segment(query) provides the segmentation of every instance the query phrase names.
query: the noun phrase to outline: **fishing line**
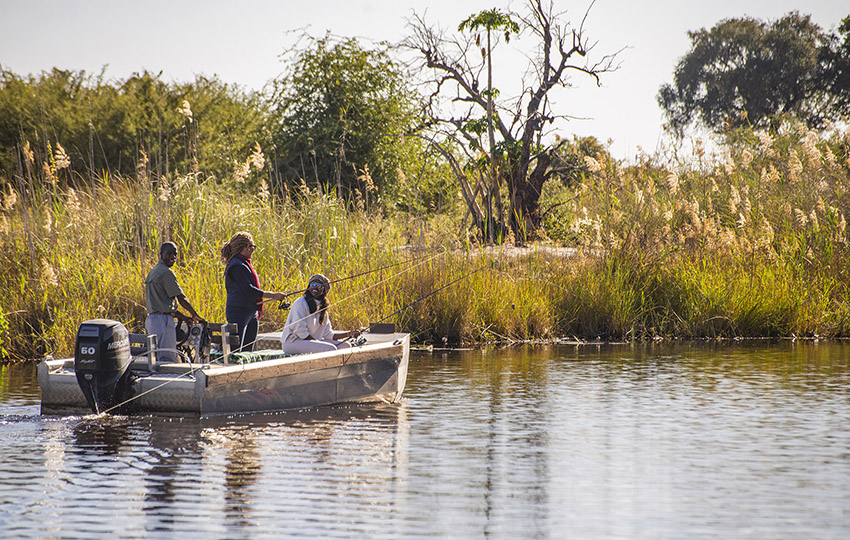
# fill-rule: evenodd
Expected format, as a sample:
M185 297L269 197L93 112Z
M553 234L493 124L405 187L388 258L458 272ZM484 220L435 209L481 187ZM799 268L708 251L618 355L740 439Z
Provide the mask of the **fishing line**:
M379 320L377 323L382 322L391 317L423 300L452 285L486 268L495 265L493 260L467 274L435 290ZM427 261L422 261L424 262L407 269L386 279L376 283L349 296L339 300L327 306L326 310L333 306L340 304L370 289L380 285ZM308 316L293 322L292 324L308 318L314 314ZM368 327L363 327L360 331L368 331ZM444 253L442 252L434 256Z
M352 275L336 279L328 283L333 284L347 280L352 279L397 266L404 264L409 264L425 257L425 255L410 260L401 261L374 269L372 269ZM282 294L287 297L297 294L303 294L308 289L300 289ZM444 250L433 255L428 258L433 258L446 250ZM262 303L273 301L272 299L263 299Z
M335 302L329 303L325 310L327 310L334 306L338 305L351 299L373 288L383 284L415 268L416 268L445 253L446 249L444 249L426 258L415 264L403 270L354 293ZM307 319L316 314L314 313L311 314L290 323L290 326ZM281 329L288 327L285 323ZM256 339L252 344L257 342ZM339 281L346 278L341 278ZM414 259L415 261L420 259ZM318 310L317 313L322 310Z
M396 311L384 317L376 322L378 323L382 322L391 317L427 298L448 287L488 267L492 267L495 261L491 261L475 270L433 291L409 304L408 304Z
M204 365L200 365L199 367L191 368L188 372L181 374L176 377L168 379L160 384L130 398L124 401L97 413L99 415L106 414L160 388L185 376L192 375L196 372L203 369ZM185 352L178 349L165 348L161 348L156 351L164 351L175 352L186 357L191 366L191 360ZM140 357L149 356L154 351L149 351L138 356Z

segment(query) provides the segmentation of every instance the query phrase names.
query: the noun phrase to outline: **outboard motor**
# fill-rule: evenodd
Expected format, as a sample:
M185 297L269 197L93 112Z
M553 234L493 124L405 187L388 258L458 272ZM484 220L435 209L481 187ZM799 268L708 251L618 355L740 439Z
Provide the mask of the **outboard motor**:
M129 368L132 361L128 329L118 321L106 319L94 319L82 323L78 330L75 347L75 368L76 378L90 408L96 414L109 409L122 402L131 394L130 372Z

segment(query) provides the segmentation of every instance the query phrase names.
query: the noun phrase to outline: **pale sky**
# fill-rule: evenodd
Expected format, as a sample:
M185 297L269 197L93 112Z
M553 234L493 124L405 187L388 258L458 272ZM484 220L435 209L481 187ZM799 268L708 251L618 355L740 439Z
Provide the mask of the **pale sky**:
M414 11L445 28L454 29L465 18L484 9L522 7L522 0L298 0L146 0L140 3L118 0L0 0L0 66L21 75L34 74L54 67L98 73L106 66L107 79L122 79L145 69L162 75L165 81L191 81L196 74L218 75L223 81L258 90L283 71L279 55L294 42L294 31L304 28L317 37L328 31L339 36L398 42L407 34L407 20ZM633 159L639 147L653 154L662 138L663 114L655 102L660 85L672 81L675 65L691 46L686 31L712 27L721 19L748 16L772 21L795 9L810 16L825 30L833 30L850 11L849 0L715 0L696 2L665 0L596 0L585 23L585 35L597 44L593 54L611 53L627 47L620 55L621 69L602 78L603 87L598 89L590 78L573 77L574 87L556 94L557 112L587 119L570 121L557 127L562 137L595 135L604 143L611 138L610 152L617 158ZM577 27L591 1L556 0L556 11L567 10L566 18ZM494 56L497 87L506 88L519 67L506 60L500 62L498 50ZM509 46L522 45L522 40L513 40Z

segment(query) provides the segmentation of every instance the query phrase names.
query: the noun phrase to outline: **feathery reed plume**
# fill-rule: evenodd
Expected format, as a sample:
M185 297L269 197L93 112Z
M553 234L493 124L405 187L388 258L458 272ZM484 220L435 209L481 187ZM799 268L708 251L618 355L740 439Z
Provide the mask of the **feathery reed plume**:
M48 162L43 162L42 168L42 172L46 180L52 184L56 184L56 180L53 168L49 164Z
M665 180L669 190L672 195L677 195L679 188L679 177L675 172L671 172L666 176Z
M77 196L76 192L73 188L69 188L67 194L65 205L67 213L72 216L78 215L81 211L81 205L78 197ZM72 223L76 223L75 219Z
M819 139L818 134L812 130L808 130L804 138L803 145L803 150L809 164L813 166L820 166L821 154L817 146L817 143Z
M759 233L760 231L760 237L767 245L771 244L774 240L775 236L775 232L772 226L768 220L763 216L762 218Z
M603 169L597 160L590 156L584 156L583 158L586 166L588 170L592 173L597 173Z
M34 153L31 148L30 142L27 140L23 149L23 153L25 158L25 160L28 166L34 163Z
M813 230L816 232L818 232L820 228L816 210L812 209L811 213L809 215L809 220Z
M9 193L3 196L3 207L7 212L12 210L18 201L18 197L17 193L13 187L9 186Z
M46 259L42 259L41 264L41 278L42 287L46 289L48 285L49 286L58 286L58 280L53 268L50 264Z
M760 150L766 157L771 158L776 156L776 152L774 148L774 142L773 138L770 134L765 131L761 131L756 134L759 140L759 144Z
M772 182L772 183L776 183L780 180L780 176L779 172L772 163L768 165L768 180Z
M363 168L360 172L360 175L356 178L365 184L365 189L368 196L368 192L377 192L377 187L372 178L369 168L368 164L365 164Z
M54 157L56 170L64 169L70 167L71 163L70 157L69 157L64 149L61 144L57 141Z
M193 123L193 113L191 109L190 104L187 100L183 100L181 106L176 109L177 112L186 118L189 123Z
M265 164L265 157L259 144L260 143L255 143L255 147L253 153L249 157L249 163L253 166L255 170L260 171L264 168Z
M250 172L251 161L249 159L244 162L239 162L235 163L234 168L234 176L235 180L239 183L244 183L246 179Z
M149 161L148 155L144 149L140 149L140 155L137 161L135 166L137 174L141 177L146 176L146 168Z
M799 158L796 150L792 150L789 155L788 161L789 177L789 181L792 183L798 182L803 171L803 164Z
M804 228L808 225L808 220L806 214L800 209L795 207L794 212L796 225L800 228Z
M734 214L737 212L737 208L741 201L741 198L737 189L734 185L730 187L730 212Z
M169 185L167 177L163 177L160 181L158 191L158 199L164 202L168 202L172 197L172 187Z
M835 168L836 164L837 164L837 160L834 154L829 146L826 146L824 150L824 158L829 168Z
M742 166L745 168L749 166L752 162L754 158L754 157L751 152L747 151L749 150L744 149L741 155L742 162Z

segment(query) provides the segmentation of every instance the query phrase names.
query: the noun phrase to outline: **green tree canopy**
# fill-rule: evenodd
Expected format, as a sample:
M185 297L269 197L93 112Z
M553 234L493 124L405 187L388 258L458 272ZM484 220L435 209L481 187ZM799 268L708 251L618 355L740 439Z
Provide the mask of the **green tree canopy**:
M398 169L405 169L411 160L418 141L406 135L415 127L415 96L408 87L402 67L390 57L388 45L383 44L374 49L365 48L354 38L337 39L327 36L321 38L307 37L308 45L292 53L284 76L274 81L274 93L272 102L276 121L272 127L276 151L276 168L287 183L304 181L327 188L335 187L341 197L350 198L354 190L365 193L376 188L383 190L392 189L398 178Z
M829 79L830 75L825 68L825 59L838 42L811 21L810 16L792 12L774 22L767 23L749 17L723 20L709 30L704 29L688 33L693 46L677 65L673 84L663 85L657 98L676 134L682 135L685 127L698 122L717 132L749 124L756 126L766 125L778 113L792 113L812 127L820 127L825 119L841 117L842 110L837 104L836 88Z
M824 84L828 86L829 93L835 98L832 105L837 117L845 119L850 115L850 16L844 18L836 33L830 36L828 46L821 50L821 61L824 70L823 74Z
M22 149L31 152L36 170L49 161L59 144L69 156L72 173L68 178L73 181L87 174L97 176L105 172L134 175L140 163L144 170L156 174L197 172L222 178L232 174L236 161L243 160L256 144L269 141L264 129L268 115L263 97L256 93L245 93L238 86L226 84L217 79L200 76L188 83L167 83L149 72L138 73L124 80L106 81L102 75L56 69L33 76L22 77L0 68L0 168L10 177L20 168Z

